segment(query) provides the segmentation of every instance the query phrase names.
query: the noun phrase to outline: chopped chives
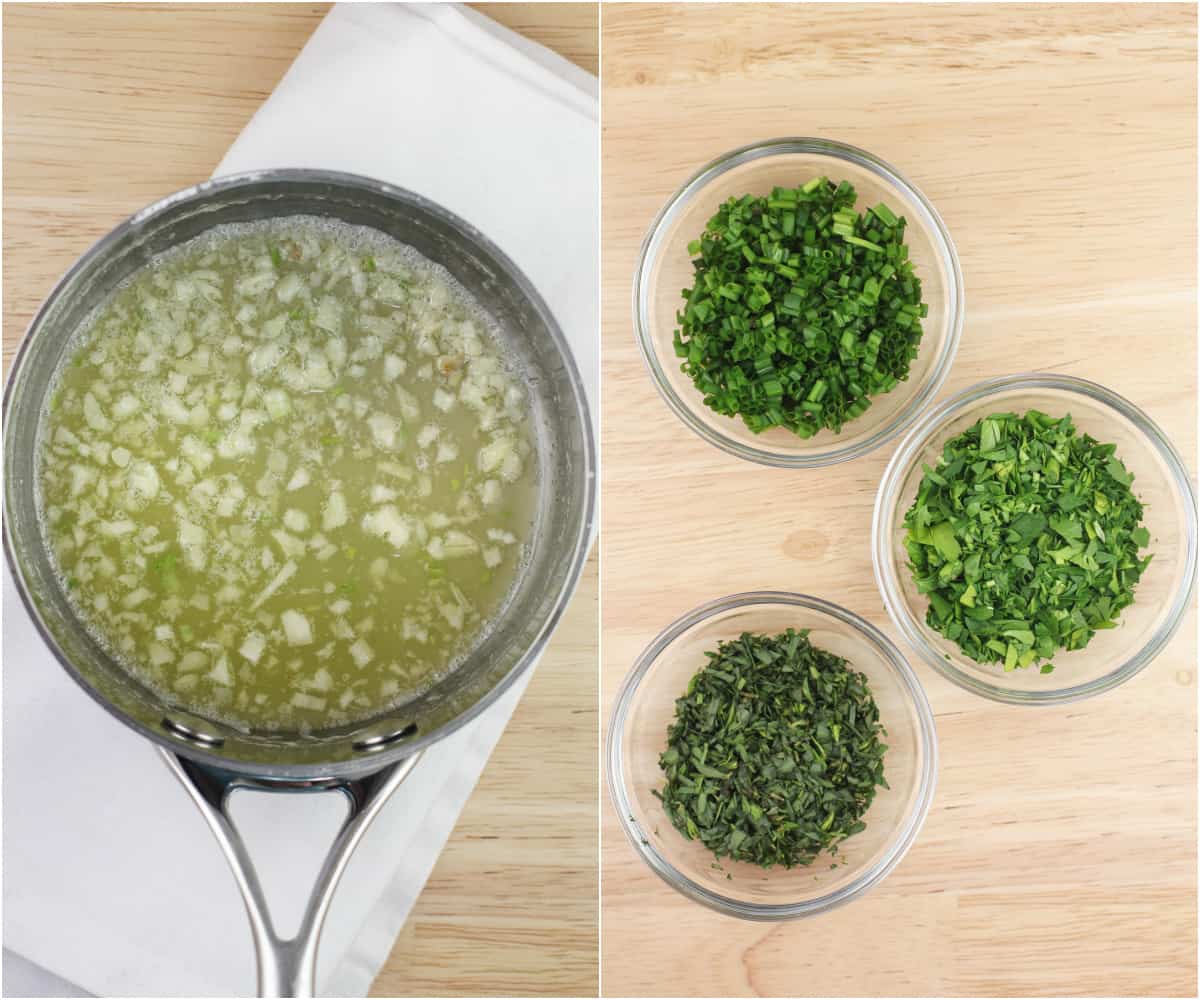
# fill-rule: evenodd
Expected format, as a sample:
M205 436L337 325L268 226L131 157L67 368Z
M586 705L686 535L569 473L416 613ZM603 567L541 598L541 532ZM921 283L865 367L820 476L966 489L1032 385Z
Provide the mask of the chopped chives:
M782 426L805 438L825 427L835 432L868 409L871 396L888 392L906 378L922 337L921 319L928 313L904 243L906 221L881 204L860 214L853 185L817 177L796 188L776 188L766 197L730 198L709 221L704 234L687 245L694 269L694 285L685 290L673 346L684 370L703 394L706 406L724 415L739 416L755 434Z
M898 220L886 204L880 203L870 210L885 226L892 227L896 226Z
M851 235L845 234L843 237L847 243L862 247L877 252L883 252L883 247L873 242Z

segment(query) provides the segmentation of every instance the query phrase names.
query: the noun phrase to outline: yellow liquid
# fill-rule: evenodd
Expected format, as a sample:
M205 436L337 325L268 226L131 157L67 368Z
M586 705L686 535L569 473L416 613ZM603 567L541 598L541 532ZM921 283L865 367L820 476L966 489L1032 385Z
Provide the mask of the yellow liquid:
M154 689L193 710L245 727L307 729L360 719L414 696L451 668L501 608L516 576L532 521L535 467L526 390L505 364L485 317L449 276L410 250L372 231L314 219L297 218L214 230L134 274L81 330L61 372L41 436L39 476L43 521L54 558L78 614L107 648Z

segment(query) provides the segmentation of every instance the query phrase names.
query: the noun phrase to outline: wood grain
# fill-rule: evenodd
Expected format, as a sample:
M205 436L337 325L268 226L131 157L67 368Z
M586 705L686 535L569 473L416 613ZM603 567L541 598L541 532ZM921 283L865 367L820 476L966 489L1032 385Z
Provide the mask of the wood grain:
M1144 407L1196 467L1196 8L1184 6L802 5L609 5L602 10L603 178L603 479L602 707L607 720L617 685L639 652L665 624L702 601L744 589L775 588L813 592L860 612L898 641L874 584L867 539L874 494L893 445L846 465L811 473L764 469L727 457L691 434L659 400L637 353L630 325L630 281L641 237L666 197L701 165L728 149L776 135L822 135L861 145L897 165L937 205L956 241L966 281L967 319L959 355L941 398L990 375L1039 368L1097 379ZM916 667L936 712L942 760L936 801L915 847L885 882L846 908L798 923L759 926L716 915L672 892L632 852L607 801L602 809L602 988L604 995L1192 995L1196 994L1196 617L1194 612L1154 664L1116 692L1080 704L1040 711L996 705L959 690L923 666Z
M508 28L521 34L549 48L595 76L599 71L599 5L595 3L484 3L468 3L468 5Z
M329 7L325 5L123 5L6 5L3 11L4 49L3 353L5 369L32 313L55 280L89 244L141 205L206 177L277 82ZM597 566L593 557L572 604L375 987L375 995L596 994L597 990L596 684ZM504 4L483 11L595 73L598 57L595 6Z

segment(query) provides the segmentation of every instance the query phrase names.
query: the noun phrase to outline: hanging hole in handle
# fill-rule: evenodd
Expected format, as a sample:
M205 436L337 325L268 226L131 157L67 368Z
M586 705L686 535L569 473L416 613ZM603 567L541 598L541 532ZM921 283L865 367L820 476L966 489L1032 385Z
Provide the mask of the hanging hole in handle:
M417 733L418 727L416 723L411 723L401 729L390 733L367 737L357 741L352 744L353 749L362 752L372 752L377 751L400 741L411 737Z
M207 748L218 748L222 746L225 738L196 731L168 717L164 717L161 721L162 727L171 734L188 742Z

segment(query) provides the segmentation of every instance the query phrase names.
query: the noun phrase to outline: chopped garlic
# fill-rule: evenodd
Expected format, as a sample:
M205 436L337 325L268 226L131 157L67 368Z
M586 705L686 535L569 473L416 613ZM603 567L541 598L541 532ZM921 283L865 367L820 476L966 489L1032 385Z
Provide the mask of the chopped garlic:
M291 410L290 400L286 392L278 388L272 388L265 393L263 399L264 406L269 417L274 420L280 420L287 416Z
M310 477L308 471L302 467L296 470L286 486L287 491L292 492L301 488L310 482Z
M153 642L147 645L147 653L153 666L162 666L172 661L174 657L170 650L165 646L157 642Z
M349 647L349 652L355 663L360 669L364 667L373 659L374 653L370 646L364 640L360 638Z
M393 450L397 445L399 426L395 419L385 414L377 413L370 416L367 421L376 445L384 450Z
M309 524L309 520L306 514L293 508L289 508L283 515L282 519L285 527L294 532L301 533L307 531Z
M288 560L250 606L252 610L256 609L277 592L296 573L297 565L293 560Z
M507 456L512 453L513 447L512 442L506 437L493 440L481 450L478 457L479 468L486 473L496 470L501 466Z
M283 554L287 557L298 557L303 556L306 548L305 543L301 540L281 529L277 529L271 532L271 537L275 540Z
M427 424L422 428L418 434L417 439L418 446L422 449L428 448L438 437L441 429L435 424Z
M228 659L223 653L217 660L212 670L206 675L216 683L225 686L231 685L233 679L229 668Z
M239 654L254 664L258 663L266 647L266 640L260 633L252 632L246 636L239 650Z
M345 525L349 518L346 500L342 492L334 491L330 496L323 512L322 527L324 531L328 532Z
M101 522L98 526L99 533L112 537L118 537L132 533L136 527L134 523L126 519L107 522Z
M139 587L125 596L122 601L123 608L131 609L135 608L149 598L153 596L153 592L144 587Z
M119 398L113 406L111 411L114 418L118 420L123 420L137 412L141 405L140 399L129 393L126 393Z
M191 568L198 571L203 570L207 563L207 555L205 549L207 538L207 533L202 527L191 521L181 520L179 528L179 542Z
M185 672L189 671L202 670L208 665L209 659L207 655L199 651L189 651L183 655L179 662L178 669Z
M463 609L457 604L452 605L444 603L439 604L439 609L449 624L456 630L461 630L463 626L465 617Z
M472 537L459 530L450 530L445 534L443 550L445 558L456 558L474 553L479 550L479 545Z
M71 468L71 479L70 492L72 496L78 496L95 482L99 474L94 468L74 464Z
M287 642L291 645L306 645L312 643L313 637L311 625L307 618L299 612L290 609L281 613L281 622Z
M480 498L485 505L492 506L500 501L502 494L500 483L494 479L488 479L480 486Z
M392 546L398 549L406 545L411 539L413 528L411 519L401 515L395 506L390 504L378 508L365 515L362 522L362 527L365 532L385 538Z
M83 406L83 411L86 423L94 430L104 432L111 429L111 423L104 414L98 402L93 394L90 392L84 395Z
M285 276L279 283L275 290L277 296L282 303L290 303L302 289L302 281L300 277L297 273L293 272Z
M174 395L165 392L159 401L159 408L168 421L180 425L190 425L191 417L190 410Z
M145 461L139 461L134 463L129 467L127 479L130 490L143 500L152 500L157 496L160 486L159 477L153 465Z
M318 305L314 322L319 327L334 335L340 331L342 320L342 312L340 303L335 299L329 296L323 296Z
M384 358L384 377L391 382L404 373L407 367L407 363L401 358L392 354L387 354Z
M196 471L201 473L208 469L214 459L213 452L192 435L186 435L180 443L180 452Z

